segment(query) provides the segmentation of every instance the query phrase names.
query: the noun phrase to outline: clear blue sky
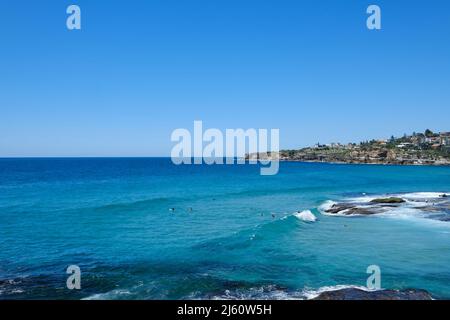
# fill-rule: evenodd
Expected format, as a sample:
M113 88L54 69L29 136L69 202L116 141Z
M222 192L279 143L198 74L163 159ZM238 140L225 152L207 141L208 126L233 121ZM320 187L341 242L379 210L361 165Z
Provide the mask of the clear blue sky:
M2 0L0 4L0 156L163 156L171 154L170 133L177 128L192 128L193 120L203 120L206 127L224 128L279 128L282 148L294 148L317 143L358 141L424 130L429 127L437 131L450 131L450 0L393 1L324 0L158 0L134 1L42 0L38 1ZM366 9L369 4L378 4L382 10L382 31L369 31L366 27ZM71 4L80 5L82 12L82 31L66 30L66 7Z

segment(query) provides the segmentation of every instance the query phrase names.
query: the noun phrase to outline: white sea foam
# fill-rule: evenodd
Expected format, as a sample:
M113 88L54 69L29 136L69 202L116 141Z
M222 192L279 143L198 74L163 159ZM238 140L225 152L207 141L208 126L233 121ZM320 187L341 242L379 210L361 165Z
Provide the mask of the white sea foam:
M295 217L303 221L308 222L315 222L317 219L315 215L309 210L305 210L301 212L297 212L293 214Z
M425 214L419 209L408 207L402 206L404 207L394 207L385 212L377 214L377 216L391 218L401 218L405 219L414 218L421 218L426 217L426 214Z
M303 291L303 295L307 300L316 298L321 294L325 292L330 292L345 289L357 289L362 290L368 292L375 291L367 288L367 287L352 285L337 285L335 286L325 286L318 289L304 289Z
M92 295L82 299L83 300L111 300L116 299L121 296L124 296L131 295L131 292L127 290L122 290L116 289L118 290L113 290L109 292L97 294Z
M338 202L330 201L332 200L327 200L317 208L319 212L323 215L337 217L341 216L344 217L357 216L355 215L347 215L345 214L346 210L341 211L343 212L337 213L330 213L326 211L330 209Z
M301 292L289 292L283 289L277 287L273 285L267 285L263 286L245 289L227 290L222 294L213 296L210 298L213 300L250 300L254 299L263 300L298 300L305 299Z
M373 200L378 198L393 197L398 197L407 200L417 201L418 200L423 200L442 199L442 194L450 195L450 192L414 192L410 193L404 193L386 194L370 195L366 195L359 197L353 197L346 200L353 202L369 202Z
M399 197L402 197L408 200L411 199L411 200L430 199L438 199L444 194L449 195L450 193L446 192L414 192L416 193L412 193L398 194Z
M266 300L307 300L317 298L321 293L347 289L357 289L369 292L375 291L366 287L353 285L344 285L326 286L315 289L306 288L299 291L290 291L271 285L264 286L246 289L227 290L222 294L211 297L212 300L247 300L251 299Z
M326 211L330 209L336 202L329 200L326 201L318 207L318 209L320 213L325 215L329 215Z
M366 196L356 197L348 198L347 201L352 202L369 202L378 198L383 197L388 197L388 195L381 195L377 196L371 195L372 196L364 195Z

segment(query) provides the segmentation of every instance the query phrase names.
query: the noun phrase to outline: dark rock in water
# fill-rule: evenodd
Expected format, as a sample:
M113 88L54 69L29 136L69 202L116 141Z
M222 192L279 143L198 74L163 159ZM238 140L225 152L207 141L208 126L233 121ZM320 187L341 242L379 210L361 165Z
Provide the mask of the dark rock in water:
M347 209L354 208L354 205L350 204L346 204L340 203L342 204L333 204L331 208L324 212L331 213L335 214Z
M367 207L359 206L355 204L339 203L340 204L335 204L329 209L324 212L335 214L356 215L370 215L380 213L383 211L376 207Z
M331 214L338 214L344 216L365 216L374 215L382 213L386 213L395 212L395 209L405 206L405 208L418 210L426 218L443 221L450 221L450 203L447 199L438 199L436 198L431 201L425 199L418 201L416 206L410 206L404 199L397 197L388 197L384 198L378 198L364 202L346 202L336 203L324 212Z
M380 212L376 210L373 210L373 208L368 209L370 208L356 207L355 207L348 209L345 213L345 214L350 215L370 215L375 214Z
M369 202L374 203L383 203L383 204L387 203L391 204L398 203L404 203L405 201L406 200L396 197L391 197L387 198L380 198L374 199Z
M439 212L443 210L439 207L435 206L423 206L421 207L414 207L414 209L416 209L420 210L424 212Z
M389 290L367 291L355 288L340 289L342 290L329 291L321 293L318 297L314 298L314 300L432 300L431 295L427 291L423 290L411 289L401 290Z
M446 214L448 215L443 215L436 218L436 220L448 222L450 222L450 215Z

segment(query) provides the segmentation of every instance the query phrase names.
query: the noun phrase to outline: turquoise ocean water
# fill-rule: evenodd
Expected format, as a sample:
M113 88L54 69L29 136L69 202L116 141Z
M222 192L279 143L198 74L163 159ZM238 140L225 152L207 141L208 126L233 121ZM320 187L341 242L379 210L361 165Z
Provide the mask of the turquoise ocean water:
M174 166L168 158L137 158L93 159L0 159L0 299L89 299L274 298L303 298L317 291L337 286L366 286L366 267L377 264L381 270L381 287L391 289L415 288L428 290L435 298L450 298L450 221L439 221L405 210L377 216L342 217L323 215L318 208L330 201L340 201L357 197L404 193L411 195L421 192L450 192L450 167L350 165L281 162L279 175L262 177L256 165L193 165ZM77 264L81 269L81 290L67 290L66 285L66 267ZM309 210L318 218L316 222L308 223L295 216L294 212Z

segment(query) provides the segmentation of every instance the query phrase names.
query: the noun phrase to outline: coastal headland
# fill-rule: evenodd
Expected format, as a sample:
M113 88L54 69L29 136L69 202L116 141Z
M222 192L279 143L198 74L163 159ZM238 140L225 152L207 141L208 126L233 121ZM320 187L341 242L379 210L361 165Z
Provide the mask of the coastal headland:
M390 139L382 139L344 144L338 143L322 144L318 143L313 146L299 149L282 150L278 153L255 153L246 155L246 160L267 159L286 161L317 162L358 164L375 164L398 165L450 165L450 132L445 132L435 133L428 129L423 133L415 133L397 138L392 136Z

